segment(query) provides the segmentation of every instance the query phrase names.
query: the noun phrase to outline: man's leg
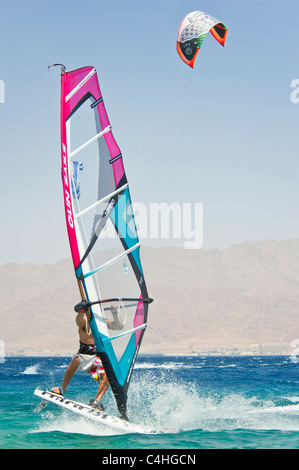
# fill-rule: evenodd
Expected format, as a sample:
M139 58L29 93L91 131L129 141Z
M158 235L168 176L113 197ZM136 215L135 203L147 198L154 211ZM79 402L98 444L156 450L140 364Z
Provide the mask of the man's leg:
M96 396L95 401L100 402L107 390L109 386L109 382L106 373L102 374L101 375L101 379Z
M68 367L67 367L63 381L61 389L62 393L65 393L67 387L69 383L73 377L80 363L80 360L76 355L72 360ZM61 394L60 393L60 389L59 387L55 387L51 390L55 393Z
M104 408L100 402L107 390L109 386L109 382L106 373L102 374L101 375L101 380L98 389L97 393L96 398L91 400L89 404L89 405L102 411L104 411Z

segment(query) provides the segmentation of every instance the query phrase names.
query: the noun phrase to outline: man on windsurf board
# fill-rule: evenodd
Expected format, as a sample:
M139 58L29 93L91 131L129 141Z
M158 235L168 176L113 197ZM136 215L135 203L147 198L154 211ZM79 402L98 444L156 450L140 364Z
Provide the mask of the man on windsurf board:
M92 377L99 382L99 387L95 399L90 401L89 405L102 411L104 411L103 405L100 402L109 387L109 382L101 361L98 354L91 331L88 325L88 321L84 311L81 311L77 314L76 321L78 328L80 346L77 354L73 358L66 370L61 387L54 387L51 392L62 395L64 394L69 383L76 372L82 372L91 373ZM114 305L111 309L113 317L113 320L106 319L108 328L114 330L119 330L123 329L123 325L120 320L117 307Z

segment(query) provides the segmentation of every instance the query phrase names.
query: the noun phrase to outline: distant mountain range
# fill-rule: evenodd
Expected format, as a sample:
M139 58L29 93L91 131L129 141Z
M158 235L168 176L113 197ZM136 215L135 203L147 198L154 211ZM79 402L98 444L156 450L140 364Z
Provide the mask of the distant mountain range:
M150 306L147 330L141 348L142 353L196 353L205 349L231 348L266 343L289 343L299 337L298 308L299 302L299 239L280 241L267 240L253 243L247 242L224 249L204 250L187 250L175 247L159 248L142 247L141 256L149 293L156 300ZM0 338L4 343L6 354L16 354L73 355L78 349L78 338L73 307L80 299L71 261L67 259L52 265L43 265L10 263L0 266L1 291Z

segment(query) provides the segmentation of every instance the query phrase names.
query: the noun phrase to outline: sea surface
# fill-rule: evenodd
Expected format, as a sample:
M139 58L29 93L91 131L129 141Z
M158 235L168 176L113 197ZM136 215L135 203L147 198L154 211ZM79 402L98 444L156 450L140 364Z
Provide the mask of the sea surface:
M194 356L177 357L155 356L140 356L137 361L129 390L128 408L131 421L149 426L158 433L149 435L131 434L121 434L54 405L50 404L39 413L32 412L40 400L33 393L36 387L47 389L60 385L70 358L66 357L7 357L0 367L0 449L202 449L299 449L299 363L295 363L287 356L232 357ZM96 396L97 384L89 375L77 373L68 387L66 396L87 403ZM113 395L109 388L103 402L108 412L118 415Z

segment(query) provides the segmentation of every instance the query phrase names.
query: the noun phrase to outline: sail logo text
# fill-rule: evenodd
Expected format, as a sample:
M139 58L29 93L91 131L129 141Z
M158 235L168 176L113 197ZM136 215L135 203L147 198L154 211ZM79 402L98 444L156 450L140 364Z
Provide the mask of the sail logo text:
M106 216L110 214L111 210L112 210L115 203L115 201L116 200L112 199L107 207L104 212L104 216Z
M68 167L66 151L66 147L64 143L62 145L62 160L63 164L62 169L62 177L64 182L65 204L66 217L69 225L73 230L74 227L74 222L72 213L71 198L69 189L68 172Z
M73 221L71 205L70 193L65 188L65 206L67 218L69 224L71 228L74 228L74 221Z

